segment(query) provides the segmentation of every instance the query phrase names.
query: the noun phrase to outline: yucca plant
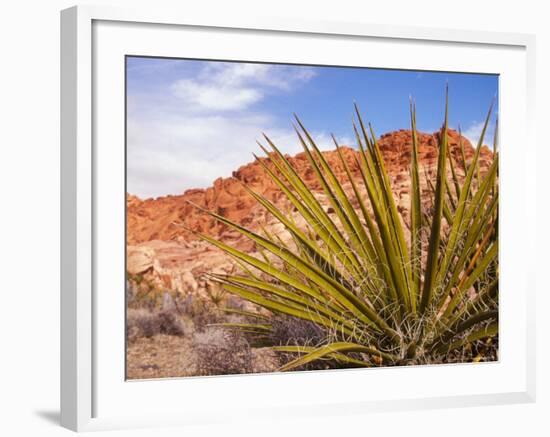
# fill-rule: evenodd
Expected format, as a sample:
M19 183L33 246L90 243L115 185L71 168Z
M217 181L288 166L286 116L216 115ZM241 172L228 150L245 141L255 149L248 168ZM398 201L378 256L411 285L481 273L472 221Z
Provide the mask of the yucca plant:
M461 160L451 153L448 140L448 92L444 120L439 136L437 170L435 177L426 176L423 190L418 152L415 105L411 103L410 217L402 217L398 210L383 156L372 127L364 124L356 105L353 123L358 149L355 157L360 177L354 177L337 140L333 140L347 178L347 192L308 131L297 117L295 131L331 209L330 213L305 183L291 163L268 137L264 135L268 148L259 143L267 158L258 161L306 224L298 226L295 217L251 189L244 187L291 235L290 243L266 231L252 231L213 212L205 211L220 222L237 231L255 244L257 254L246 253L207 235L197 234L203 239L234 258L241 267L239 274L211 275L225 290L272 312L316 323L326 334L320 344L275 345L273 349L296 356L280 369L290 370L318 360L331 360L342 366L378 366L449 362L452 356L461 357L469 348L498 335L498 155L495 144L492 163L487 171L480 172L479 158L491 113L490 108L473 157L468 161L461 143ZM228 325L253 335L267 334L272 326L263 316L247 313L250 323Z

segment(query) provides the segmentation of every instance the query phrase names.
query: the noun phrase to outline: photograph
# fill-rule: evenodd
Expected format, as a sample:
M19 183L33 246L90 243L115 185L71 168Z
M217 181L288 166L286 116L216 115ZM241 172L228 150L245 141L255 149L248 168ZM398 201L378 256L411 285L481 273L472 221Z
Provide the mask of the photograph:
M451 11L436 0L380 2L251 1L104 0L84 2L30 0L3 3L1 88L2 137L2 277L0 437L62 437L85 433L98 437L275 437L404 436L409 437L550 436L550 347L550 291L546 280L550 243L550 149L546 132L550 116L550 28L544 2L462 1Z
M125 295L126 309L126 380L135 380L301 371L325 371L400 366L471 365L499 361L499 175L498 152L499 74L393 69L352 66L270 63L247 60L189 59L126 55L125 60L125 170L126 282Z

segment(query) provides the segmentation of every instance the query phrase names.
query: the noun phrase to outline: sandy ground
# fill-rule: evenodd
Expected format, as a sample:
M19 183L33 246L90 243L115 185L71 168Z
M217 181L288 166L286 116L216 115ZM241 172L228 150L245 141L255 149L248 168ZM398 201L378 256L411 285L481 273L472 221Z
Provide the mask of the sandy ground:
M191 347L191 340L185 337L166 335L160 334L149 338L143 337L128 345L127 352L127 379L145 379L154 378L191 376L196 374L196 358Z
M141 337L130 343L127 348L127 379L143 379L181 377L198 376L204 369L204 361L201 368L201 357L193 347L192 339L186 336L178 336L160 334L150 337ZM269 348L249 348L249 366L246 371L215 372L211 374L241 373L261 373L277 371L280 365L278 356ZM224 348L218 352L218 368L224 368L224 360L227 361L228 369L235 369L235 365L242 357L243 351Z

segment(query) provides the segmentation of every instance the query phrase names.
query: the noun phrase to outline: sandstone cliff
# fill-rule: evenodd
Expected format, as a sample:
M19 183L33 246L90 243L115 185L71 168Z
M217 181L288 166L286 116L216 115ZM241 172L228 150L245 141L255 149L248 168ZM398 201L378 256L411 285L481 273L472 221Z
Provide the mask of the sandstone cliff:
M205 293L211 285L203 277L205 272L229 272L233 267L231 260L223 254L197 238L176 223L182 223L187 227L215 237L247 251L254 250L249 242L194 207L189 202L213 211L250 228L265 226L272 232L284 235L284 231L244 189L243 184L261 194L282 208L290 208L284 196L262 169L259 163L253 162L240 167L230 178L218 178L208 189L191 189L182 194L143 200L131 194L127 195L127 248L128 260L127 269L130 275L143 275L159 289L165 288L184 293ZM410 164L412 143L411 131L401 130L383 135L378 141L390 176L400 211L406 221L409 207ZM428 134L419 133L419 159L421 166L421 179L424 180L433 173L437 164L438 150L438 133ZM300 175L323 204L328 204L304 153L288 158ZM328 151L323 153L346 190L350 188L342 165L336 151ZM457 132L449 131L450 152L454 158L459 176L463 175L462 158L459 144L460 138ZM358 151L344 146L343 151L354 177L359 177L355 156ZM483 172L492 160L492 152L485 145L481 151L480 166ZM475 151L467 138L462 138L467 162ZM424 182L423 191L429 189Z

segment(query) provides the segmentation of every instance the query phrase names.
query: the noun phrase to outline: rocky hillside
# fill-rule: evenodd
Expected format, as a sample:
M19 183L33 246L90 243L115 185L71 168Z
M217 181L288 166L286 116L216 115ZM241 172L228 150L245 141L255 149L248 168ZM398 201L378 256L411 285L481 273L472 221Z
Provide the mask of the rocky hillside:
M202 278L205 272L227 272L233 268L231 260L181 227L176 224L181 223L187 227L213 236L245 250L253 250L249 243L234 232L219 224L189 203L191 202L251 228L264 226L274 233L284 233L280 225L267 215L264 211L244 189L243 184L261 194L281 207L291 209L283 195L263 170L259 163L254 162L245 165L235 171L231 177L217 179L208 189L191 189L182 194L143 200L128 193L127 210L128 271L130 275L141 275L146 277L160 289L167 288L184 294L207 291L210 285ZM409 202L409 171L412 144L410 131L402 130L382 135L379 142L398 202L398 207L405 221L408 214ZM419 134L419 156L422 180L433 173L437 164L438 133L432 134ZM324 204L328 204L304 153L288 158L309 187ZM323 153L345 188L349 188L344 169L335 150ZM449 131L450 151L456 162L459 176L463 175L462 160L459 144L460 137L456 131ZM354 176L359 177L356 161L357 150L344 146L343 151ZM482 171L487 168L492 159L492 152L486 147L482 147L480 164ZM471 159L474 150L468 139L462 138L467 160ZM429 189L424 182L423 190Z

